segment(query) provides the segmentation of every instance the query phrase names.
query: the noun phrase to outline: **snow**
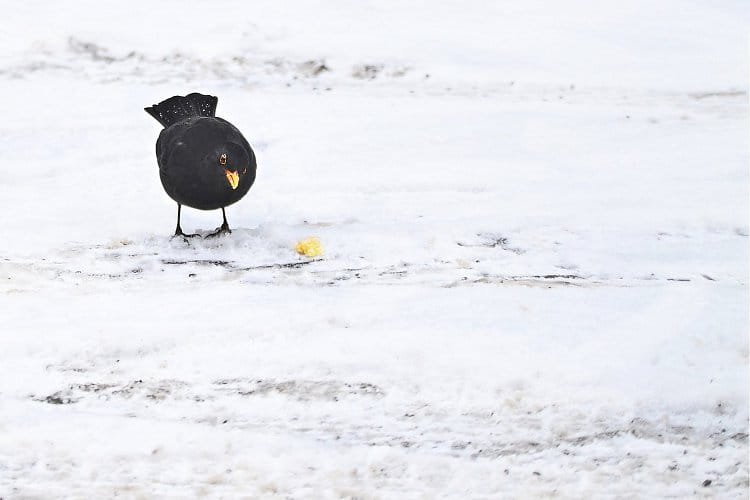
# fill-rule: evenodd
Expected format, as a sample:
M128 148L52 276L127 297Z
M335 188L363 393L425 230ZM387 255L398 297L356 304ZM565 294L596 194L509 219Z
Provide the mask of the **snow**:
M0 498L539 498L623 498L746 497L748 489L748 172L747 5L742 2L578 2L556 6L548 3L300 2L226 2L211 8L191 2L133 2L119 6L82 2L64 8L33 1L4 6L0 27L0 86L5 96L0 133L0 368ZM171 240L177 210L159 184L153 147L160 127L142 108L170 96L196 91L219 96L218 115L236 124L256 149L259 179L246 198L226 211L233 234L213 240ZM220 225L221 213L184 209L183 229L209 232ZM307 259L293 252L296 241L318 236L325 250L323 258Z

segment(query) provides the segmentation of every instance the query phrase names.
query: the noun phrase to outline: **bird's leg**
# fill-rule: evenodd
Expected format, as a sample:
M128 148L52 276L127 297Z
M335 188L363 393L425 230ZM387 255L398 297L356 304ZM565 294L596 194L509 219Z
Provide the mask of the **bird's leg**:
M224 207L222 207L223 222L221 227L220 229L227 232L231 233L231 229L229 227L226 216Z
M181 228L180 222L181 212L181 204L178 203L178 209L177 224L174 236L179 236L184 234Z
M223 222L220 228L216 231L206 236L207 238L214 237L218 236L222 234L229 234L232 232L229 226L227 221L224 207L222 207Z
M180 236L187 238L198 236L200 236L197 234L192 234L188 235L183 232L180 224L181 210L181 204L178 203L178 211L177 224L175 232L173 237Z

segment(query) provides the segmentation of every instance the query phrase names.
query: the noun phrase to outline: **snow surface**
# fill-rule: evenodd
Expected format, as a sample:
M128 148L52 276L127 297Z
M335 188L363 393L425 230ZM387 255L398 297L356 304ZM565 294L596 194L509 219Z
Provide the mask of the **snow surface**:
M689 497L748 498L748 7L746 2L340 2L135 2L117 4L21 2L4 5L0 28L0 85L4 98L0 135L0 494L1 498L684 498ZM227 209L232 235L213 240L170 239L177 211L159 184L153 147L160 127L142 107L195 90L219 96L218 114L238 126L257 150L259 177L246 199ZM220 213L185 209L182 228L207 232L221 224ZM317 235L327 251L323 259L304 259L292 251L296 240Z

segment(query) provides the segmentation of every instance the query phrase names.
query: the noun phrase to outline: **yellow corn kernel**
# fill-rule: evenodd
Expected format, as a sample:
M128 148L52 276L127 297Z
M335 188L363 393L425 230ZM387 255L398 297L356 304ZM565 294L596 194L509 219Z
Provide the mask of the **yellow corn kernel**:
M315 257L323 255L323 248L319 238L315 237L310 237L304 239L297 242L294 248L296 252L302 255L309 257Z

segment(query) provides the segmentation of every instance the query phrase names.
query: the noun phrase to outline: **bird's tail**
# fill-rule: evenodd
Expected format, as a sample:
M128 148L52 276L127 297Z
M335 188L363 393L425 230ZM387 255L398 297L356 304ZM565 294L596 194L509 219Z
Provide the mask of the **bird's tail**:
M147 112L166 128L173 124L194 116L206 116L211 117L215 116L215 112L218 100L215 96L204 95L199 93L192 93L186 96L174 96L159 103L143 109Z

